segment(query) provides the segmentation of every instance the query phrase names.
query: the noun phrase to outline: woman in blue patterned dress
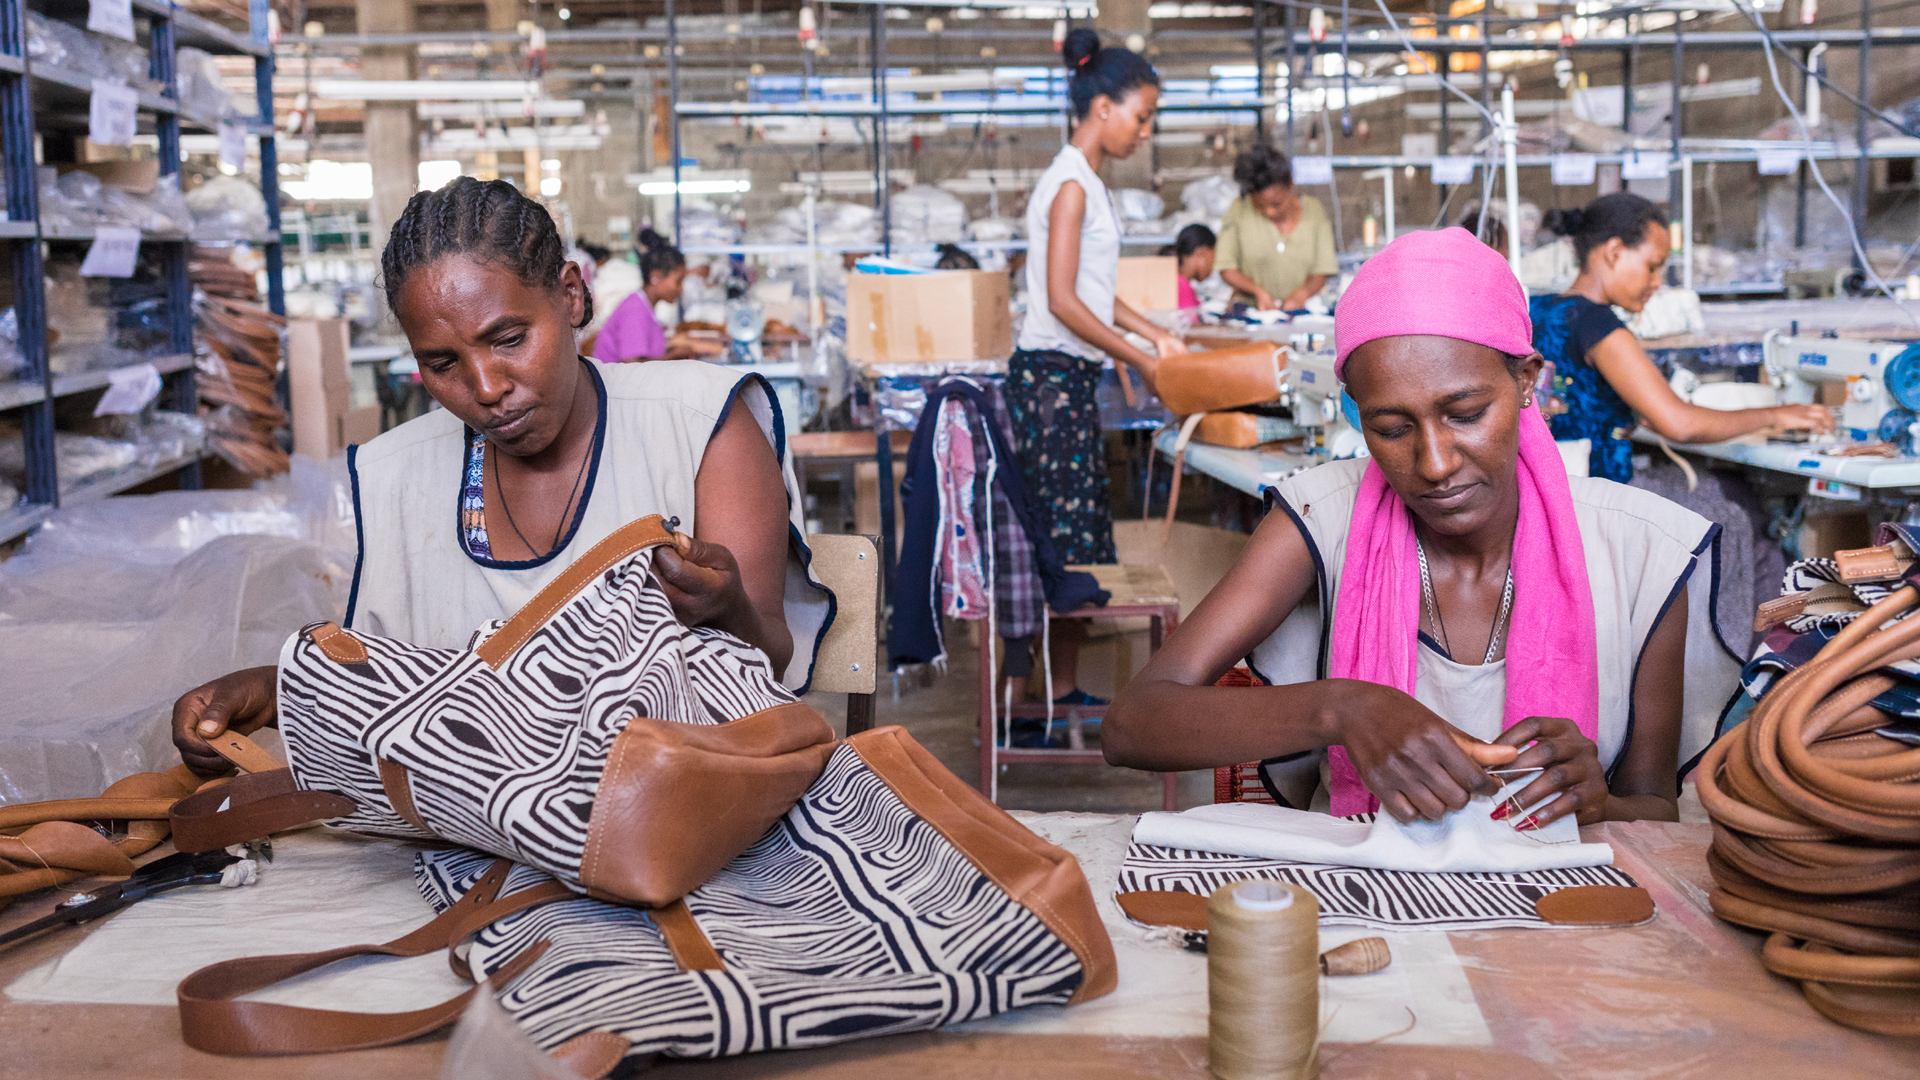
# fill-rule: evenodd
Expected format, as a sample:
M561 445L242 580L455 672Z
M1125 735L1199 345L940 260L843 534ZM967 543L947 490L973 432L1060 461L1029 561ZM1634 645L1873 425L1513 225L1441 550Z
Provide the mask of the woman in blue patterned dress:
M1821 406L1795 405L1723 411L1693 405L1680 399L1612 307L1638 313L1659 287L1671 240L1661 209L1642 197L1624 192L1602 196L1583 209L1550 211L1543 222L1551 232L1571 237L1580 272L1566 294L1533 297L1529 303L1536 349L1555 367L1551 390L1566 403L1568 411L1549 420L1556 440L1591 439L1589 474L1623 483L1632 480L1630 436L1638 422L1675 443L1715 443L1760 431L1829 430L1834 422L1831 413Z

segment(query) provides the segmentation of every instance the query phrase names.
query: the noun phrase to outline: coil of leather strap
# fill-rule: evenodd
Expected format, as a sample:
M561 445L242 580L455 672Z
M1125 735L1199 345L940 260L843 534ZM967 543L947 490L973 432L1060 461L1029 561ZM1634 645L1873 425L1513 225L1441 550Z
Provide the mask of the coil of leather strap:
M1708 864L1716 885L1710 903L1719 918L1771 934L1761 950L1761 961L1776 974L1799 981L1810 1005L1837 1023L1885 1034L1920 1034L1920 863L1920 749L1874 733L1890 720L1869 704L1895 682L1879 668L1920 655L1920 589L1909 582L1848 624L1806 665L1780 678L1741 727L1720 738L1703 757L1697 776L1699 796L1714 825Z

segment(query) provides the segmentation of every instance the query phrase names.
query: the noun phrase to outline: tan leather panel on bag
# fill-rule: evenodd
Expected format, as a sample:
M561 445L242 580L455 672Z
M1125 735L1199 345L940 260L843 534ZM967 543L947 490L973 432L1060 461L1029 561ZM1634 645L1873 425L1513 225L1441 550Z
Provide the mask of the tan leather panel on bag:
M791 702L720 725L691 725L636 717L615 740L595 798L579 879L591 896L613 902L660 907L682 898L754 843L791 808L818 777L834 747L833 729L817 711L803 702Z
M342 664L363 664L368 662L369 656L364 644L335 623L327 622L310 629L307 633L309 640L329 659Z
M1161 359L1153 381L1163 403L1176 414L1185 415L1231 409L1275 400L1280 396L1281 376L1289 351L1285 346L1270 342L1251 342L1230 347L1178 354Z
M1893 581L1899 579L1914 563L1913 553L1905 544L1897 542L1867 548L1836 551L1833 558L1839 569L1841 582L1847 584Z
M568 1040L551 1052L550 1056L564 1065L584 1080L599 1080L613 1070L624 1058L632 1043L624 1037L608 1032L590 1032Z
M433 833L416 809L411 792L410 778L404 767L386 759L377 759L377 765L383 788L395 813L412 826L423 833Z
M574 561L474 650L476 656L491 667L497 668L556 612L581 591L616 564L635 552L671 542L671 535L660 515L655 513L631 522L610 534Z
M932 825L998 887L1029 910L1072 949L1083 965L1083 980L1068 1004L1076 1004L1111 992L1117 984L1116 958L1084 875L1072 854L1043 840L944 767L897 725L858 734L846 741L912 811Z
M703 970L725 970L725 964L697 922L683 898L649 913L680 969L684 971Z

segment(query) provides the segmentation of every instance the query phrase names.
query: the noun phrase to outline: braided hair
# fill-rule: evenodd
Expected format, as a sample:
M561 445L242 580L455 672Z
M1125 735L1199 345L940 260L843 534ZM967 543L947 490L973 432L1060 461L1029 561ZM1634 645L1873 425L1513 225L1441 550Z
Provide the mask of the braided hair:
M415 193L395 223L381 258L381 271L389 307L397 315L397 297L409 272L446 256L471 254L486 262L504 264L527 286L548 289L558 288L567 262L565 248L549 212L538 202L527 197L506 180L483 181L462 175L436 190ZM584 312L575 329L586 326L593 318L593 301L590 290L583 290Z
M643 227L637 239L640 246L639 263L643 285L651 284L654 274L670 274L686 265L684 254L668 240L651 228Z
M1130 92L1142 86L1160 87L1160 77L1144 57L1126 48L1101 47L1099 33L1092 29L1081 26L1068 33L1062 45L1062 56L1069 70L1068 93L1077 119L1086 119L1095 98L1105 96L1117 104Z

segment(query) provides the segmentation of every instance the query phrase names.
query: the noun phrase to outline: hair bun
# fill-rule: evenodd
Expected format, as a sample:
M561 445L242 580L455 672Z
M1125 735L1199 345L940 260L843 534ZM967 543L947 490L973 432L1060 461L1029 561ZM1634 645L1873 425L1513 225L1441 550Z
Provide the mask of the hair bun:
M1069 68L1077 71L1083 68L1101 49L1099 34L1096 30L1086 27L1077 27L1069 32L1062 45L1063 58Z
M1585 223L1586 212L1580 208L1557 208L1546 211L1542 219L1542 226L1555 236L1573 236L1580 232Z

